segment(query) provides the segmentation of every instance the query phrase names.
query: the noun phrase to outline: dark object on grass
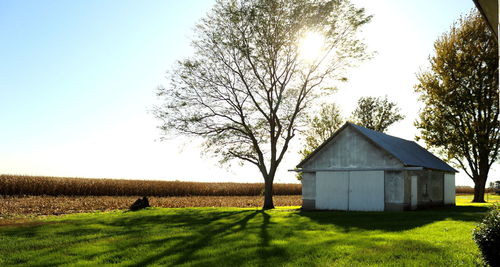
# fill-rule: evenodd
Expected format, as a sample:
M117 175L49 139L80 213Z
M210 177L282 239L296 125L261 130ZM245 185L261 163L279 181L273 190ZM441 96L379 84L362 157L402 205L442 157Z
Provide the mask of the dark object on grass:
M140 198L135 201L130 207L130 210L133 211L134 211L148 207L150 207L148 198L147 197L143 197L142 199Z
M495 204L480 224L474 229L473 236L474 239L481 251L484 261L491 266L500 266L500 205Z

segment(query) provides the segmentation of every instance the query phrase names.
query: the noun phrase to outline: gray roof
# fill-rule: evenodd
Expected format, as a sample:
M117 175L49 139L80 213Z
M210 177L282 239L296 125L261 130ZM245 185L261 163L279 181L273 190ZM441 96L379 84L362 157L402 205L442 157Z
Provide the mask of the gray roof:
M301 166L310 159L339 133L348 126L352 126L356 130L375 144L402 162L403 165L411 167L422 167L430 169L440 170L450 172L459 172L443 161L419 145L415 142L392 136L350 123L348 122L342 127L331 137L327 140L301 162L297 167Z

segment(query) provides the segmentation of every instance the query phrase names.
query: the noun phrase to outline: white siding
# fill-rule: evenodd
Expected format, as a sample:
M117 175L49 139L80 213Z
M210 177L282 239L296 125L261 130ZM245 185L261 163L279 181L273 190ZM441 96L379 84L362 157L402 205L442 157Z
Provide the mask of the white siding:
M348 172L316 172L316 209L337 210L348 210Z
M384 211L384 171L351 171L349 174L349 210L358 211Z
M385 151L376 146L355 130L348 127L341 132L328 144L304 165L302 169L322 169L345 168L379 168L383 169L388 168L400 168L404 167L401 162Z
M455 174L445 173L444 176L444 204L447 205L451 204L455 205Z

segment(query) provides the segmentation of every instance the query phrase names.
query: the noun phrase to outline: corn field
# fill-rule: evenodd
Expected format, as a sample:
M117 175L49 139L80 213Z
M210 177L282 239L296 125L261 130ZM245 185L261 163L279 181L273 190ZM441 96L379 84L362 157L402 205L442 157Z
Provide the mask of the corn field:
M0 175L0 195L9 196L38 196L42 195L53 196L152 196L161 197L184 196L258 196L263 195L264 184L260 183L214 183L167 181L134 180L116 179L104 179L70 178L31 176L9 175ZM274 184L274 195L301 195L301 184Z
M456 186L456 194L474 194L474 188L469 186ZM495 190L491 188L485 188L485 193L494 193Z

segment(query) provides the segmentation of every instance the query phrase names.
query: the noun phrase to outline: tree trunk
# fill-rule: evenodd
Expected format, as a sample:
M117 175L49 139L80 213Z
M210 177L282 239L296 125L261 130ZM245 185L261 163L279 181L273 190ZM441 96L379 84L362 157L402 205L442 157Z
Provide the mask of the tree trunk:
M264 203L263 210L272 209L274 209L273 198L273 179L269 178L265 179L264 198Z
M485 188L487 176L481 175L480 175L473 181L475 182L474 191L474 197L472 201L472 202L476 202L483 203L485 202L484 198Z
M473 179L475 184L474 191L474 198L472 202L476 202L483 203L485 202L484 197L486 182L487 180L490 167L488 157L489 153L484 151L480 151L479 161L478 168L478 172L477 177L473 177L476 179Z

